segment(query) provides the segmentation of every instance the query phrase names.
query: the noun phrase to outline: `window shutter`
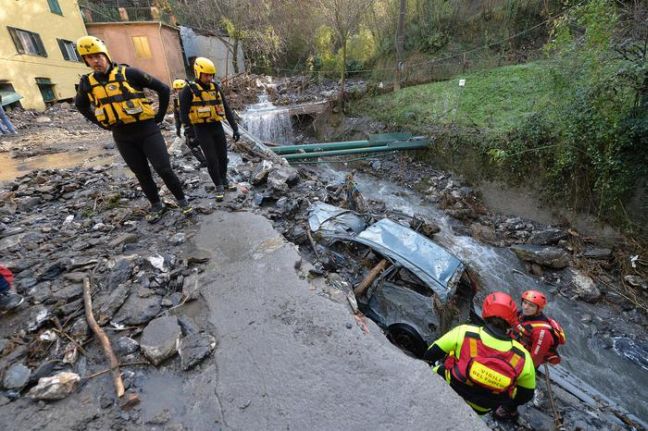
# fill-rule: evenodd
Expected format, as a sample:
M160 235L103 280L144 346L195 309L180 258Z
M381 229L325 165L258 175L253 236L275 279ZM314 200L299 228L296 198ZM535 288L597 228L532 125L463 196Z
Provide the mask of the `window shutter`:
M25 50L18 36L17 35L16 30L8 26L8 30L15 45L16 49L19 54L24 54Z
M40 35L36 33L32 33L32 37L36 45L38 50L38 54L44 57L47 57L47 53L41 39Z
M57 39L58 44L61 52L63 56L64 60L70 60L65 44L65 41L61 40L62 39Z

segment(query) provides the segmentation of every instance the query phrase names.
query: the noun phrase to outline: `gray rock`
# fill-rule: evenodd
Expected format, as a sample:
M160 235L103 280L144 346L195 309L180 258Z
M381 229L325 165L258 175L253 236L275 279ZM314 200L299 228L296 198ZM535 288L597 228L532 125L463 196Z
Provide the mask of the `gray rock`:
M186 336L196 334L201 331L196 324L190 317L183 315L178 315L178 323L181 325L182 335L186 337Z
M528 244L541 245L550 245L558 243L558 241L567 237L567 232L560 229L554 228L549 228L541 231L537 231L532 234L528 240Z
M167 316L152 320L146 327L143 332L140 346L145 356L156 366L166 359L174 355L177 351L181 333L181 329L175 316Z
M15 363L8 368L5 372L3 380L3 387L6 389L22 389L26 385L29 380L31 373L31 369L20 363Z
M199 274L193 273L185 278L183 282L182 291L183 296L188 300L194 300L199 297L200 293Z
M87 274L83 272L69 272L71 273L67 273L63 274L63 278L74 283L82 283L85 277L86 279L87 275Z
M209 355L216 348L216 339L212 336L206 333L200 333L196 334L190 335L180 340L179 351L181 359L181 365L184 370L188 370L192 368Z
M77 374L69 372L62 372L53 376L41 378L36 386L31 389L27 394L29 398L41 400L58 400L66 397L75 390L80 380L80 376Z
M533 262L543 266L557 269L561 269L567 267L570 261L569 256L563 249L557 247L532 245L526 244L518 244L511 246L511 249L521 260Z
M261 184L266 181L269 173L273 166L272 162L263 159L262 163L258 164L255 170L252 174L250 178L250 183L253 185L257 185Z
M587 302L594 302L598 300L601 296L601 292L596 285L596 283L590 277L583 273L575 269L571 269L572 277L572 285L575 290L576 295L583 300Z
M113 249L120 247L125 244L133 243L137 242L139 238L137 234L131 233L124 233L115 238L108 242L108 246Z
M612 256L612 250L607 248L588 248L582 253L582 257L599 260L609 260Z
M132 264L129 260L121 258L117 260L109 275L107 279L107 286L111 289L127 281L130 277L132 270Z
M99 310L97 319L99 324L103 324L111 320L116 311L122 306L130 294L129 286L125 284L120 284L117 288L113 290L105 301L101 306Z
M113 319L116 322L128 325L140 325L148 322L160 313L162 297L155 295L145 298L140 298L135 295L131 295L120 309Z
M57 300L63 300L67 302L75 299L81 297L83 293L83 289L82 285L78 284L72 284L57 290L52 293L53 297Z
M642 278L638 276L634 275L628 275L624 277L625 282L629 284L631 286L637 288L639 288L645 291L648 291L648 282Z
M129 337L123 336L116 340L115 345L115 349L117 353L121 356L126 356L134 353L138 351L140 347L139 343L135 340Z
M184 233L180 232L171 237L170 242L171 244L176 246L181 244L185 242L186 240L186 236Z

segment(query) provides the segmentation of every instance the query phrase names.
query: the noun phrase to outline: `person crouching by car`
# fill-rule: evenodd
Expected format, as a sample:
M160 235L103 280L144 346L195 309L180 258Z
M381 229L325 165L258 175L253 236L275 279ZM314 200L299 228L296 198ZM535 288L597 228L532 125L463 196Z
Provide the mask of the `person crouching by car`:
M536 387L535 368L530 354L520 343L512 339L510 333L511 327L517 323L517 308L512 298L504 292L493 292L485 298L482 309L483 326L465 324L456 327L435 341L424 354L424 360L432 364L443 361L433 368L478 414L483 415L505 403L510 403L516 406L522 405L532 399Z

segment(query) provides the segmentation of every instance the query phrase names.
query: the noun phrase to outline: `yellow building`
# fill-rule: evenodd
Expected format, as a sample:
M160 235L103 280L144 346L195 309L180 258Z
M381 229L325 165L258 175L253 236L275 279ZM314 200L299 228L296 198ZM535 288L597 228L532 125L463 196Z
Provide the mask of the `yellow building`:
M73 98L75 94L75 86L79 81L80 76L90 71L76 53L75 43L78 38L86 34L85 26L76 0L0 0L0 93L3 105L14 103L19 99L23 108L41 110L45 109L47 103Z

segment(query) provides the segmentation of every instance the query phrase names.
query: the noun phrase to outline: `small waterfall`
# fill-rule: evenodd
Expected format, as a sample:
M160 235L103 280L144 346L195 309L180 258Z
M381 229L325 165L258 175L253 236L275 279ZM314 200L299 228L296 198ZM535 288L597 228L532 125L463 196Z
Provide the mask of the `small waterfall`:
M249 133L264 142L268 142L280 145L292 144L294 140L291 121L288 109L275 107L272 103L268 101L268 95L265 93L259 96L259 102L248 107L246 111L242 113L243 126Z

